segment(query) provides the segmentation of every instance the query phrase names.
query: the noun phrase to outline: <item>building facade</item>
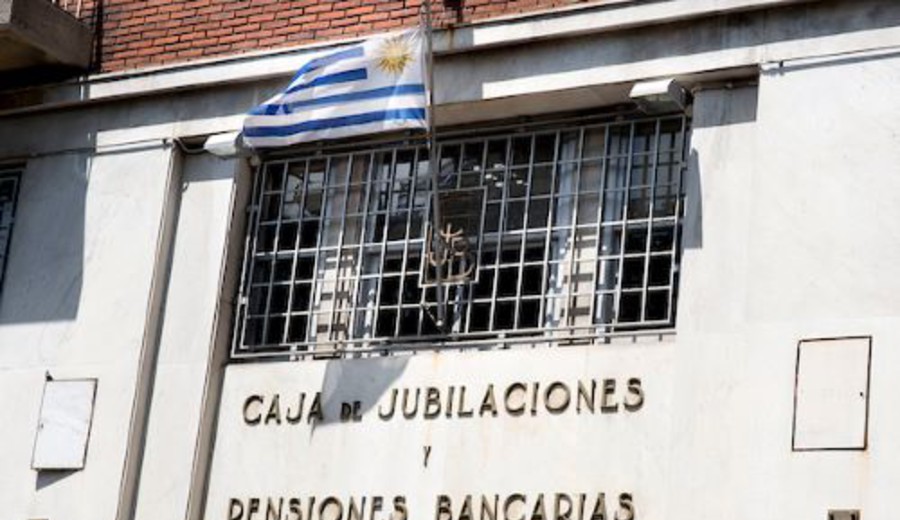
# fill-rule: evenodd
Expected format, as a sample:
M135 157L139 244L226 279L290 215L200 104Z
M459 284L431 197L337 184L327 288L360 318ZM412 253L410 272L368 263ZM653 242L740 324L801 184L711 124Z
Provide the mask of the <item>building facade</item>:
M435 1L435 162L419 132L387 134L253 152L234 145L245 113L279 90L308 58L352 41L419 24L420 1L93 1L55 6L36 0L9 0L0 12L0 85L0 402L6 418L0 432L0 516L18 520L411 520L856 519L893 519L893 491L900 483L900 415L890 404L900 385L891 375L900 337L895 220L900 216L900 95L900 5L886 0ZM441 206L455 246L443 261L430 249L431 167L437 168ZM57 28L34 32L37 19Z

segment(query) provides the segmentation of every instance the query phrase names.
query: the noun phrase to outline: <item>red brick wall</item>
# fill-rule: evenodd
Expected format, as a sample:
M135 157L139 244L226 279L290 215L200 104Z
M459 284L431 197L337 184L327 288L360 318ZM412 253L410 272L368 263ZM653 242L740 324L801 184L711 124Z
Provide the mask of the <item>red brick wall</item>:
M115 71L239 53L257 49L273 48L345 38L371 33L388 31L418 23L421 0L86 0L81 16L91 23L99 23L96 70ZM436 25L445 26L498 16L586 2L588 0L433 0Z

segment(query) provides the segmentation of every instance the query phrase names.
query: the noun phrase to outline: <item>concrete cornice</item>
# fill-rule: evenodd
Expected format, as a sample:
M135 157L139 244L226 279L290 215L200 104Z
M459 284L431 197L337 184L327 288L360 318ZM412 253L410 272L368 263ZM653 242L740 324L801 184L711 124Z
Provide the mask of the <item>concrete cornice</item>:
M812 0L614 0L610 2L491 19L436 33L435 53L443 56L545 40L566 38L676 22L730 13L820 1ZM83 104L162 94L168 92L258 81L290 76L307 55L358 40L353 39L275 50L258 51L239 55L136 70L94 75L68 82L11 93L25 99L40 100L20 107L0 111L0 116L70 107Z

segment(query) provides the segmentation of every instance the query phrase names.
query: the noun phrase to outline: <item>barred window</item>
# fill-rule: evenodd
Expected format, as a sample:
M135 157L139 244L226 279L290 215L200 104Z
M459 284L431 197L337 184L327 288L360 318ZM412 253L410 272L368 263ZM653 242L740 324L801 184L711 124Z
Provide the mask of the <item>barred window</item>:
M8 253L14 219L15 206L19 183L19 170L0 166L0 291L2 291L5 269Z
M265 161L255 183L233 353L234 357L380 349L393 345L455 345L566 338L597 338L619 331L672 327L675 315L687 118L677 116L638 121L597 123L442 141L438 147L439 197L445 226L457 245L450 253L458 262L436 261L428 240L432 193L427 152L423 147L404 145ZM436 326L438 269L442 279L448 319L444 328Z

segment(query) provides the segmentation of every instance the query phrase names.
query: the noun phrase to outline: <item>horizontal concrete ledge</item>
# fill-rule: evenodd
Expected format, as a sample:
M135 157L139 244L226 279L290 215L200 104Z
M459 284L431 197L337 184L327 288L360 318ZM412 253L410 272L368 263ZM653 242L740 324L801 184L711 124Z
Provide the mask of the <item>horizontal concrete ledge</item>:
M92 42L92 35L90 29L68 13L57 7L48 0L0 0L0 63L0 71L9 72L34 67L60 65L86 69L90 62Z
M608 2L489 20L436 33L435 51L439 56L514 45L540 40L572 37L682 21L715 15L821 1L817 0L613 0ZM208 87L232 83L252 82L293 75L299 63L311 55L357 39L271 51L263 51L234 56L138 70L97 75L80 80L41 88L39 96L18 95L24 99L41 99L21 107L0 112L0 116L33 111L55 109L78 104L157 94L170 91Z

